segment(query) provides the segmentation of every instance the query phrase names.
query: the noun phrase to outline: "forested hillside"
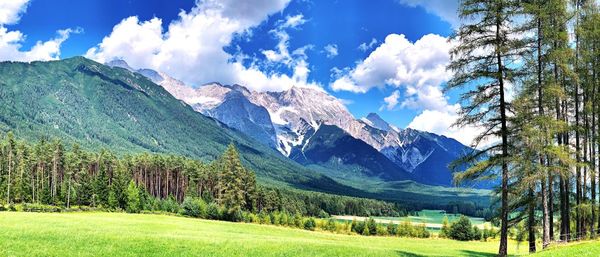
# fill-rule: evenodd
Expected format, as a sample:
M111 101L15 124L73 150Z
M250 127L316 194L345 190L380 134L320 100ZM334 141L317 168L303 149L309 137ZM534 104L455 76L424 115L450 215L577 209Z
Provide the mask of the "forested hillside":
M232 130L218 122L193 111L190 107L174 98L161 87L156 85L141 75L118 68L112 68L81 57L77 57L60 61L47 62L17 63L5 62L0 64L0 131L6 132L13 131L16 136L31 141L36 141L41 138L60 138L68 144L79 143L83 149L96 150L106 148L121 154L147 151L183 155L205 161L216 159L229 143L235 142L240 150L245 163L258 172L259 180L282 185L291 185L325 191L336 192L352 191L281 156L275 151L256 142Z
M242 211L261 213L262 212L284 211L288 213L313 216L336 214L369 215L399 215L397 207L391 204L373 200L328 195L326 194L275 189L257 185L254 172L244 167L240 161L237 149L232 145L217 159L209 163L179 156L144 153L119 157L112 152L104 149L97 152L86 151L76 144L68 148L59 140L46 141L42 140L33 145L15 138L11 132L2 141L3 150L0 159L1 168L9 173L0 180L0 201L8 204L21 203L35 203L69 208L74 205L126 210L130 212L138 212L142 210L154 210L178 212L180 204L186 199L201 199L221 212L224 219L239 220Z

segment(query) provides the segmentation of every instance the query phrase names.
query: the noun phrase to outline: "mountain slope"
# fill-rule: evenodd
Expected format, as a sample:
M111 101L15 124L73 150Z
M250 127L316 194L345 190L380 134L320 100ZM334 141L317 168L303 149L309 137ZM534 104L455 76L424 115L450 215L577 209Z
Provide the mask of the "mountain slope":
M272 148L276 148L276 133L267 110L263 107L250 102L245 96L247 89L237 85L229 86L224 86L218 83L209 84L195 89L187 86L182 82L171 77L166 74L149 69L142 69L135 71L124 60L114 60L106 64L112 67L119 67L127 69L131 71L140 73L164 88L176 98L185 102L193 107L197 111L207 116L212 117L256 140Z
M188 105L174 98L165 90L141 75L121 68L112 68L81 57L77 57L60 61L23 63L0 62L0 131L5 132L11 130L18 136L30 140L36 140L42 137L58 137L69 143L77 143L89 149L109 148L120 153L148 151L173 154L179 154L203 160L211 160L220 156L228 144L234 142L240 150L244 162L256 171L260 181L337 193L359 194L358 190L343 186L329 178L309 170L282 156L278 152L259 143L213 119L204 116L196 112Z
M317 130L307 134L302 144L292 149L289 157L294 160L306 165L311 164L316 164L327 168L350 173L359 173L357 174L343 174L347 176L354 175L372 177L377 177L381 179L389 181L408 180L414 179L411 175L397 166L374 148L361 140L356 139L338 127L333 125L322 124L318 126Z
M318 129L319 124L331 125L339 127L353 138L363 141L382 154L396 165L385 165L389 171L379 173L394 174L398 170L403 170L414 174L407 176L402 176L425 184L451 186L453 177L448 165L455 159L471 149L452 139L426 132L409 129L399 129L389 124L374 112L361 119L355 119L342 103L336 98L319 89L295 87L279 92L255 92L238 85L229 86L214 83L194 88L188 86L163 74L158 73L152 74L140 69L141 73L154 80L178 98L193 106L195 110L217 119L278 150L284 155L306 165L320 163L330 170L334 167L331 162L315 161L303 161L303 157L298 155L298 149L304 147L306 139ZM380 170L380 165L374 162L356 162L351 170L359 169L365 171ZM328 145L328 151L351 151L354 149L343 149L335 150L335 145ZM127 63L120 62L116 64L128 68ZM348 167L334 166L339 169L349 170ZM388 180L392 178L388 176L384 176ZM370 167L364 165L375 165Z

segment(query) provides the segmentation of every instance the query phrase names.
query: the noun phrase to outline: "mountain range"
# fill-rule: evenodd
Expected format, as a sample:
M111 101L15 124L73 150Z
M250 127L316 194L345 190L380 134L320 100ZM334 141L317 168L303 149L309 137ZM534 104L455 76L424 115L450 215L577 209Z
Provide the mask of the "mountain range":
M174 84L175 89L185 91L191 97L195 97L195 103L177 99L164 81L157 86L158 75L167 81L172 79L163 74L149 70L133 71L118 67L111 67L79 56L56 61L23 63L19 62L0 62L0 134L10 131L23 140L32 141L61 139L65 145L77 144L88 150L109 149L120 155L132 153L148 152L180 155L206 161L217 159L230 143L236 144L244 165L255 171L258 183L271 187L281 187L377 199L410 204L412 208L445 208L447 204L460 202L486 206L489 202L489 190L455 188L429 185L415 182L416 175L397 165L375 148L338 126L330 124L315 114L323 111L316 108L312 119L282 112L279 117L271 115L271 111L249 96L256 94L239 86L225 86L214 83L197 89ZM306 90L297 88L286 92L261 94L281 100L280 105L299 100L295 95ZM292 136L298 137L284 155L282 144ZM205 89L212 93L222 90L223 98L198 93ZM311 90L306 92L319 95L324 92ZM292 121L285 125L278 118Z
M448 165L454 160L473 149L451 138L409 128L401 129L390 124L375 113L370 113L365 117L357 119L351 114L340 100L319 88L291 87L287 90L279 92L260 92L252 91L240 85L224 85L214 82L194 88L161 72L148 69L133 70L124 60L115 60L106 64L140 73L164 88L176 98L188 104L195 110L207 116L214 118L271 148L277 149L281 154L303 165L315 165L326 175L336 177L376 177L385 181L412 180L421 183L431 185L451 186L453 177Z

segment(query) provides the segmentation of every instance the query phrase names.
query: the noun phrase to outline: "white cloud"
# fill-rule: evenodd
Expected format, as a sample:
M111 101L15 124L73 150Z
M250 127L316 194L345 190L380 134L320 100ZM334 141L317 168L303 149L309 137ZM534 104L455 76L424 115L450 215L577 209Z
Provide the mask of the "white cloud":
M288 28L296 28L301 25L307 22L305 20L303 15L301 14L296 14L298 15L291 16L287 16L285 20L282 22L280 22L279 28L283 29Z
M432 34L426 35L414 43L407 40L404 35L390 34L386 38L383 44L378 47L364 60L358 63L354 68L347 70L345 74L341 74L330 86L334 91L349 91L359 93L364 93L375 87L393 86L398 88L405 87L407 99L403 106L408 107L415 107L420 106L429 107L439 105L436 101L446 101L439 88L440 84L448 80L451 74L446 69L449 59L449 52L451 45L446 38Z
M30 50L22 50L22 43L26 40L26 35L17 30L13 31L9 31L4 25L15 24L19 22L21 16L26 10L29 1L25 0L12 0L8 1L0 1L0 61L4 61L8 60L15 61L23 61L27 62L40 60L45 61L58 59L60 55L60 48L62 43L69 38L70 33L80 33L82 29L70 29L58 30L56 38L46 41L38 41Z
M324 50L326 54L327 58L332 58L338 55L338 48L336 44L329 44L324 47Z
M122 58L135 68L150 68L162 71L189 84L198 85L213 81L217 81L228 84L238 83L259 91L271 90L276 91L284 90L294 85L298 86L319 87L317 83L306 81L310 71L304 52L311 47L306 46L291 52L288 48L289 35L284 30L295 28L306 22L302 15L288 16L272 32L279 42L275 50L266 50L262 52L268 61L283 64L291 68L292 75L262 72L255 63L246 68L241 63L238 56L232 56L222 49L231 43L234 34L247 32L253 27L257 26L270 15L283 10L290 0L228 1L207 0L198 2L190 12L181 11L178 19L170 23L166 31L162 31L162 19L156 18L146 21L141 21L136 17L126 18L114 27L112 33L104 38L100 44L88 50L86 56L102 63L117 58Z
M20 19L21 14L24 13L30 0L0 0L0 25L8 25L17 23Z
M408 6L415 7L419 6L425 9L426 11L439 17L443 20L449 23L453 28L457 28L460 24L460 20L458 16L458 12L459 2L458 0L400 0L400 3Z
M446 68L450 60L449 51L454 43L448 42L447 38L432 34L426 35L412 44L404 35L391 34L386 37L384 42L370 53L368 57L360 62L354 68L337 69L331 71L336 73L335 80L330 86L333 90L341 90L359 93L364 93L375 87L391 87L395 89L391 94L383 99L384 103L379 110L393 110L397 108L407 108L415 110L419 113L410 123L408 127L443 135L454 138L465 144L469 145L479 131L476 127L466 127L462 128L452 127L458 118L459 104L449 104L447 96L442 93L441 85L451 78L451 73ZM365 49L369 46L365 42Z
M466 145L471 146L475 137L482 132L482 129L474 126L456 127L453 125L459 117L458 112L461 107L457 104L448 106L449 108L445 110L425 110L415 117L408 126L408 127L419 130L431 132L453 138ZM477 147L483 147L483 144Z
M372 38L370 42L368 44L365 42L364 42L360 45L359 45L358 49L364 52L365 52L373 48L377 43L378 42L377 39L373 38Z
M384 109L391 110L395 108L398 105L400 96L400 92L397 90L395 90L392 94L387 97L384 98L385 105L384 105L380 107L380 111Z

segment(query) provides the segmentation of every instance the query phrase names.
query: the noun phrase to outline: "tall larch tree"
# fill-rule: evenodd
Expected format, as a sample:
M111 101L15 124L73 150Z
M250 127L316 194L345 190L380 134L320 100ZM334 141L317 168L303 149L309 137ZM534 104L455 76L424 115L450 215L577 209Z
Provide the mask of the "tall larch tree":
M500 169L501 186L500 191L500 218L501 222L499 256L507 256L508 221L509 205L508 198L510 154L508 120L510 108L506 93L508 86L512 85L517 74L513 63L522 53L522 43L518 38L513 27L513 20L517 14L519 8L518 1L508 0L492 0L486 1L464 0L460 2L459 13L463 23L451 40L455 40L457 44L451 51L451 61L449 68L454 74L452 79L448 82L447 89L461 88L467 91L461 95L462 106L457 126L475 125L484 129L475 140L475 147L485 140L500 139L498 143L482 149L459 160L476 164L455 176L455 180L459 181L484 177ZM489 158L481 160L487 154Z

